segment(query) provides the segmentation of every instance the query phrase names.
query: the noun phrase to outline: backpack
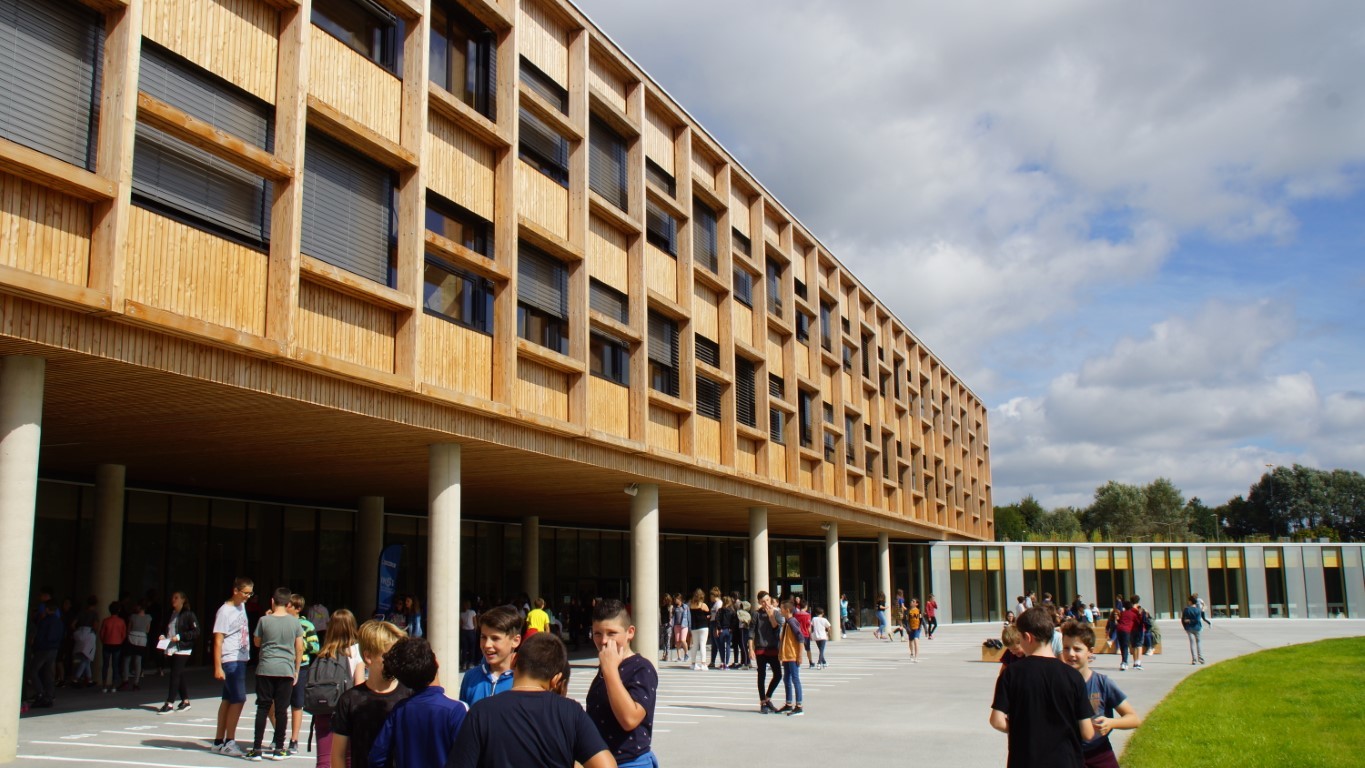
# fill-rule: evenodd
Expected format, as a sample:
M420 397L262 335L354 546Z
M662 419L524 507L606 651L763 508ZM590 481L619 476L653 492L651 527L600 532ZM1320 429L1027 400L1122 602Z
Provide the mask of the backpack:
M1141 615L1141 626L1146 631L1152 631L1152 622L1151 615L1143 609Z
M342 694L353 686L353 681L349 661L346 657L333 656L316 659L309 667L308 681L304 693L304 710L311 715L329 715L333 713Z

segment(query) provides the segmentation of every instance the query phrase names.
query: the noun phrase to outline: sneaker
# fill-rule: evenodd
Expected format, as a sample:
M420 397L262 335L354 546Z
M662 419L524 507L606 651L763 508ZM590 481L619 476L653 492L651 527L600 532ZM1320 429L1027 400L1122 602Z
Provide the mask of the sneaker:
M164 705L155 711L160 715L165 715L170 713L175 710L171 704L168 703Z
M1136 662L1134 665L1134 669L1137 670L1141 670L1143 669L1142 664L1141 662Z
M282 748L268 752L267 755L270 759L276 761L285 760L289 758L291 754L288 749Z
M783 707L772 710L774 714L787 714L793 710L792 704L788 703L784 703Z
M218 749L218 753L231 757L246 757L247 755L234 740L226 740Z
M297 754L298 750L298 740L291 740L288 744L287 751L290 756Z
M1204 661L1206 660L1201 657L1199 660L1199 664L1203 665L1203 664L1207 663Z
M1199 663L1195 660L1191 660L1191 665L1196 665Z
M759 713L763 715L769 714L773 712L774 710L770 703L765 701L766 702L761 702L760 707Z
M787 713L788 716L802 716L805 714L803 709L801 705L796 705L792 710Z
M1122 662L1120 666L1120 672L1125 671L1128 669L1128 665L1126 662Z
M191 708L191 703L187 700L181 702L175 707L175 711L180 712L188 710Z
M245 760L258 762L263 760L263 755L260 749L256 747L252 747L241 755ZM225 750L222 754L228 754Z

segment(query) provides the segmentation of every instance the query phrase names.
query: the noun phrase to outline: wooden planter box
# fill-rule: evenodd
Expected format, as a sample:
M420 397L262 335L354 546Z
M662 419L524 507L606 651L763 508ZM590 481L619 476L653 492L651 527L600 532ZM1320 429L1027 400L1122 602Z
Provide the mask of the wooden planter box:
M1003 648L999 649L994 649L982 646L981 651L981 662L994 662L998 663L1007 651Z
M1111 654L1118 655L1120 651L1117 644L1106 642L1096 650L1096 654ZM1160 655L1162 651L1162 643L1159 642L1154 644L1152 650L1143 654L1145 655Z

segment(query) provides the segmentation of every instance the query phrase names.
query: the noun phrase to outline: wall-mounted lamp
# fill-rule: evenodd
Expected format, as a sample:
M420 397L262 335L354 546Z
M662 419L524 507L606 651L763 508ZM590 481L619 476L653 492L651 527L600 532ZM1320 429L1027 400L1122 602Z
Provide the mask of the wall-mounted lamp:
M830 522L822 522L820 525L822 531L827 532L831 530L832 526Z
M623 491L625 494L633 497L637 495L640 486L636 483L630 483L625 486Z

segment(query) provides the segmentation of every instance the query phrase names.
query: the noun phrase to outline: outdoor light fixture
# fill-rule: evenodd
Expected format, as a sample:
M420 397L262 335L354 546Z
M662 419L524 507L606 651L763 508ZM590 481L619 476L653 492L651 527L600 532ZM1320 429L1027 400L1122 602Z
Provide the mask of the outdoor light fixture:
M825 532L829 532L832 527L831 523L826 521L820 524L821 530Z
M624 492L625 494L633 497L637 495L639 488L638 483L629 483L624 488Z

